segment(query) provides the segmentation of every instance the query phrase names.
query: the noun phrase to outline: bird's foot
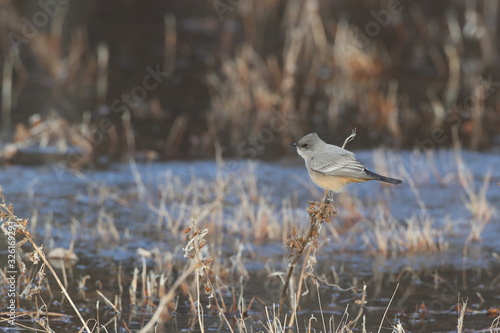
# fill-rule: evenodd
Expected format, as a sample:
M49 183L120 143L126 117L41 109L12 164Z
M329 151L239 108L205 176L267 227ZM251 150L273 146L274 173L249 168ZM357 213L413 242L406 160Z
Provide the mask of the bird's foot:
M325 204L329 204L333 203L333 195L334 195L333 191L328 191L324 199Z

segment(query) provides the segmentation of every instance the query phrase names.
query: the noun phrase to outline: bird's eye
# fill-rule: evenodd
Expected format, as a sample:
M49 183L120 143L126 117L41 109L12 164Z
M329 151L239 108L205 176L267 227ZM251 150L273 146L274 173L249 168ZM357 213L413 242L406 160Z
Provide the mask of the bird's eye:
M308 144L304 144L303 143L302 148L308 148Z

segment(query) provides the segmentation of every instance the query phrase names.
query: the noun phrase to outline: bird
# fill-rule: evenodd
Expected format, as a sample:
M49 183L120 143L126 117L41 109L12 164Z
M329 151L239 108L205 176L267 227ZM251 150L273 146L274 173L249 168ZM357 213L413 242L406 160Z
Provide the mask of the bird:
M383 176L369 170L360 162L356 159L355 154L343 148L325 142L314 132L304 136L298 142L289 144L296 147L298 154L305 160L305 164L312 181L318 186L329 191L328 196L333 192L338 193L342 191L346 184L374 180L396 185L401 184L403 180Z

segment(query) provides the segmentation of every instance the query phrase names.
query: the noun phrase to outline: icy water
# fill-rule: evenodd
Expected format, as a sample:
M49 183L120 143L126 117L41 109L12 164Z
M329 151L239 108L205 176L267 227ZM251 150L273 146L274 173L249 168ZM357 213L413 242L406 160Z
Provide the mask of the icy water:
M225 299L229 308L241 294L248 306L246 325L256 331L265 331L266 316L265 307L279 302L281 283L274 273L286 271L287 248L283 244L294 226L301 232L308 223L306 209L308 200L320 200L323 193L311 183L301 159L297 157L271 163L227 160L224 164L207 161L140 164L117 164L105 170L76 172L55 164L35 167L7 166L0 169L0 181L7 203L13 203L17 217L30 217L32 234L39 245L43 244L46 251L58 247L68 248L72 243L80 261L68 272L69 290L85 318L96 317L96 301L100 300L101 325L115 314L95 292L99 290L112 300L118 293L117 272L121 269L125 291L123 298L123 312L117 320L117 326L137 330L144 326L154 311L154 307L129 307L129 287L134 268L142 269L142 261L137 251L141 248L181 264L185 259L181 252L186 243L182 231L195 221L200 228L208 228L207 246L219 255L213 259L229 267L230 273L220 278L228 287ZM361 332L363 319L368 331L377 331L383 319L382 332L399 323L410 332L456 332L459 302L468 300L464 328L472 332L490 329L500 306L500 220L497 212L500 201L500 187L496 169L500 164L500 155L493 153L439 151L430 155L357 152L357 156L369 169L405 180L401 186L383 186L375 182L351 185L335 202L338 213L333 222L322 228L312 273L319 278L319 292L310 278L303 289L296 323L302 332L311 324L319 333L355 319L362 302L362 287L367 285L363 315L354 327ZM61 302L58 288L49 277L54 297L41 293L49 311L71 315L49 323L57 331L77 331L81 325L65 302ZM200 331L186 298L180 297L177 309L165 328L165 332ZM206 329L212 331L230 331L214 312L207 310L204 315ZM472 229L482 218L486 222L478 240L470 239ZM474 209L473 200L479 201L483 193L489 213ZM7 250L2 237L0 267L6 267ZM77 280L89 275L83 293L77 291ZM21 310L33 310L33 302L21 301ZM237 312L228 310L227 317L232 325ZM211 210L210 202L220 202L221 209ZM37 327L31 320L22 319L20 324ZM148 269L153 269L155 261L149 258L146 263ZM412 243L417 233L422 233L417 243ZM489 188L483 183L490 173ZM9 327L0 322L3 331Z

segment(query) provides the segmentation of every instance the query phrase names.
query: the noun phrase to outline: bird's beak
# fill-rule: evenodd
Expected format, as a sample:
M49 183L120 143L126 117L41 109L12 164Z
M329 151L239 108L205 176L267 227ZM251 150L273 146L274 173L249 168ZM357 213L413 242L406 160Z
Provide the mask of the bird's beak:
M293 142L294 143L290 143L291 146L297 146L297 143Z

